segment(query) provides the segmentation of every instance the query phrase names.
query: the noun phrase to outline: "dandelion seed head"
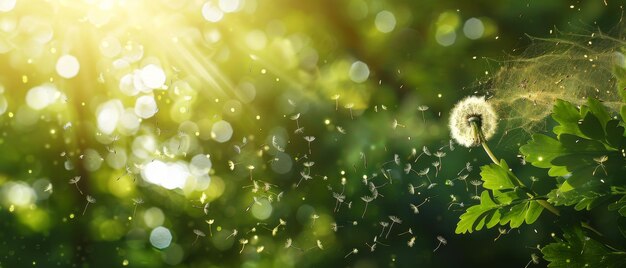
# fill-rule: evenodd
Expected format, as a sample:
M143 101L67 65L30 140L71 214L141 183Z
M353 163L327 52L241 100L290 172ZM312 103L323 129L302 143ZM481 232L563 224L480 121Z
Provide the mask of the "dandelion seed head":
M466 147L471 147L479 145L481 142L478 133L475 132L472 126L472 121L477 121L479 127L483 134L485 140L490 139L495 134L497 127L498 117L492 105L486 101L484 97L469 96L458 102L452 110L449 121L449 125L452 138L459 144Z

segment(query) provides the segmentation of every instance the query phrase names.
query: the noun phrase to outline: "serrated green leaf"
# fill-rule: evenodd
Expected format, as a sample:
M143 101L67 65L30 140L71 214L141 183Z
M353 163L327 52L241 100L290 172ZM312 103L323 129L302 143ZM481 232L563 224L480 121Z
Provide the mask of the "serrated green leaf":
M535 201L531 201L526 211L525 220L526 224L531 224L535 222L539 217L543 211L544 207L539 204L539 203Z
M503 209L501 218L500 223L502 225L506 225L508 222L511 228L516 228L520 226L524 222L526 214L526 209L528 202L517 204L511 207L507 210Z
M591 112L590 112L585 115L583 119L579 124L579 128L582 133L587 137L596 140L603 140L605 136L604 127L598 118Z
M577 135L582 135L578 127L578 123L582 118L578 110L575 106L570 103L560 99L557 99L553 108L552 116L555 121L559 123L559 125L554 127L553 132L558 135L566 133Z
M460 217L455 233L460 234L468 232L471 233L475 230L481 230L483 226L487 225L488 228L495 226L500 220L500 214L498 209L502 206L495 203L487 191L482 191L480 198L480 204L469 207Z
M626 148L626 138L624 135L625 130L624 127L619 125L620 120L609 120L606 125L606 140L609 145L616 150L620 150Z
M580 227L569 229L564 231L564 239L556 238L556 242L544 246L541 250L545 259L549 262L548 267L554 268L585 267L623 267L626 263L626 253L622 252L613 252L597 241L584 235Z
M505 160L501 160L500 165L493 164L481 166L481 178L484 182L483 187L487 189L496 190L503 190L516 188L514 182L515 178L509 170L509 168Z
M606 124L611 118L609 114L603 104L598 100L594 98L589 98L587 101L587 105L589 109L589 110L598 120L603 130L606 125Z
M556 206L575 206L575 210L581 210L585 209L590 210L595 207L598 203L603 201L610 197L607 186L603 188L594 186L592 187L574 189L566 191L561 191L560 188L551 191L548 195L548 202Z
M553 166L551 162L554 158L559 156L564 153L564 149L558 140L542 134L535 134L530 141L526 144L520 147L520 151L525 157L526 161L531 163L534 166L541 168L550 168Z

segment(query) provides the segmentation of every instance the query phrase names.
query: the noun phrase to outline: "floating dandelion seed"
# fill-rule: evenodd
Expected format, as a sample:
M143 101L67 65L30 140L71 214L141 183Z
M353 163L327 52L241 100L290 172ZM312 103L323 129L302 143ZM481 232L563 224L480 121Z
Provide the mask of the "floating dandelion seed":
M466 162L466 164L464 168L456 174L459 175L464 171L467 170L465 171L470 172L474 169L473 168L470 163L471 162Z
M416 239L416 237L412 236L414 237L411 237L409 241L408 240L407 244L409 247L413 247Z
M384 234L384 231L389 224L390 223L382 221L379 223L382 227L381 234L380 232L379 237L382 236L383 232Z
M394 119L393 123L392 121L392 129L394 129L394 130L398 127L405 127L405 125L398 123L397 119Z
M402 233L398 234L398 236L401 236L407 234L413 234L413 232L411 228L408 229L408 230Z
M432 165L435 169L436 173L435 177L438 177L438 174L440 163L439 161L436 161L432 163Z
M431 155L431 153L429 149L425 146L423 146L422 151L415 160L414 162L416 163L422 155L432 156Z
M53 185L50 183L49 182L44 190L44 192L47 192L51 194L53 193Z
M540 259L538 255L534 253L531 254L531 259L524 268L527 268L531 263L535 264L539 264Z
M366 156L364 152L360 152L360 158L363 159L364 168L368 169L367 168L367 163Z
M433 184L432 183L428 175L430 169L427 167L423 169L418 172L419 177L426 176L428 181L429 181L429 184Z
M423 122L425 123L425 119L424 112L428 110L429 108L429 107L425 105L421 105L417 108L421 113L423 118Z
M201 231L197 229L195 229L194 228L193 233L196 234L196 238L192 244L193 245L195 244L200 236L205 237L205 234Z
M237 229L233 229L232 233L224 239L226 240L229 239L231 237L235 238L237 236L238 232L238 230Z
M447 245L447 240L441 236L437 236L437 241L438 239L439 243L435 249L432 251L435 252L443 243L443 245Z
M469 96L458 102L452 110L450 117L449 125L453 139L462 146L469 147L477 146L491 138L496 132L498 117L493 107L486 101L484 97Z
M333 192L333 198L337 199L336 200L336 204L335 207L333 211L336 212L338 212L342 203L345 201L345 195L341 194L342 193Z
M344 258L346 258L350 255L359 253L358 252L358 249L356 248L355 248L347 254Z
M316 220L320 218L320 216L316 214L313 214L311 217L313 221L312 224L313 227L314 225Z
M81 176L75 176L75 177L70 179L69 182L69 184L74 184L81 195L83 195L83 193L80 189L78 185L79 180L80 182Z
M478 186L482 185L482 181L476 180L471 180L470 183L471 184L474 186L475 186L475 194L477 197L477 190Z
M291 238L288 238L285 243L284 248L288 248L292 247L292 242L293 242Z
M344 128L340 126L336 126L337 131L340 133L345 135L346 133L345 129Z
M291 116L290 119L294 121L296 121L297 127L298 130L300 128L299 123L299 119L301 114L299 113L296 114Z
M89 204L92 203L90 204L96 203L96 199L93 197L89 195L87 195L86 198L87 202L83 212L82 215L84 215Z
M605 175L609 175L608 174L605 168L604 163L605 162L608 160L608 156L605 155L595 158L592 159L598 164L594 170L592 174L593 175L595 176L595 173L600 166L605 173Z
M350 112L350 116L353 121L353 113L352 108L354 107L354 103L348 103L350 104L346 104L345 107L347 110L348 108Z
M214 219L209 219L211 220L205 220L205 221L209 226L210 236L212 236L212 224L214 223Z
M141 198L136 198L132 199L135 206L134 205L133 215L133 219L134 217L136 212L137 206L144 203L143 199Z
M363 218L366 212L369 202L373 201L375 198L371 196L364 196L360 198L365 202L365 205L366 203L364 211L362 215L362 219Z
M311 145L310 147L311 142L313 142L316 138L313 136L305 136L304 138L308 143L309 155L311 155Z
M277 150L281 152L284 152L284 148L279 145L278 138L276 136L272 136L272 146Z
M240 239L239 242L242 246L242 247L239 253L241 254L244 249L246 244L248 244L249 241L246 239Z
M394 160L393 160L395 164L399 166L401 163L401 162L400 158L398 154L394 154Z
M336 112L338 109L338 103L339 105L338 101L340 97L340 95L338 94L336 94L332 96L332 99L335 100L336 108Z
M434 153L434 156L439 158L439 161L438 162L440 163L438 167L440 170L442 166L442 158L446 156L446 153L442 151L438 151Z
M498 230L498 234L499 233L497 237L494 240L494 242L498 240L502 235L507 234L507 230L504 228L500 228L499 226Z
M398 218L399 217L393 216L389 216L390 221L391 219L391 224L388 230L388 232L385 238L387 238L391 231L394 224L401 224L402 222L403 221Z

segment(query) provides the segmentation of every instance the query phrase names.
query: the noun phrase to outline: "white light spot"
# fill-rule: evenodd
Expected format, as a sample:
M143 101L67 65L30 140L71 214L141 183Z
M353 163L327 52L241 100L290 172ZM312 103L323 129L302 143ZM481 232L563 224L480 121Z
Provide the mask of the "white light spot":
M202 15L204 19L210 22L217 22L221 20L223 18L224 14L222 10L221 10L210 1L207 1L202 7Z
M383 10L376 15L375 24L377 30L384 33L388 33L394 30L396 25L396 19L393 13L389 12L390 11Z
M194 156L191 160L189 167L191 174L197 176L207 175L210 170L212 166L212 163L210 159L207 155L201 154L199 154Z
M3 198L5 203L18 206L26 206L32 204L36 199L36 194L34 190L25 183L21 182L7 182L2 188L1 195Z
M367 80L370 74L370 71L368 65L361 61L355 61L351 66L349 73L350 78L353 82L360 83L361 83Z
M163 249L169 247L172 240L172 235L169 229L168 229L164 227L160 226L154 229L153 229L151 233L150 234L150 243L155 247L159 249Z
M483 36L485 28L484 25L480 19L474 18L469 18L465 23L463 29L463 31L466 37L473 40L481 38Z
M221 120L213 124L211 132L211 137L218 142L223 143L231 139L233 132L232 126L227 121Z
M165 219L165 218L164 214L160 208L156 207L152 207L145 210L143 217L146 225L147 226L151 228L154 228L163 224Z
M159 185L167 189L183 188L187 180L190 175L187 165L183 162L166 163L158 160L154 160L145 165L144 169L141 172L142 177L147 181L151 183Z
M61 93L51 84L45 84L40 86L35 87L29 90L26 96L26 102L29 107L35 110L39 110L43 109L57 101L61 97Z
M238 10L240 6L240 0L219 0L218 4L220 9L225 12L228 13L233 12Z
M436 34L435 38L436 38L437 43L443 46L449 46L455 43L456 39L456 33L454 27L453 27L449 25L442 25L437 28Z
M135 114L133 109L128 108L124 112L119 119L119 123L120 131L124 130L123 131L123 133L128 134L132 134L138 130L140 124L140 120L136 114Z
M144 85L152 89L156 89L162 87L166 81L166 77L164 72L162 68L158 66L153 64L149 64L142 68L140 76L142 81Z
M255 31L250 31L246 36L245 40L248 47L253 50L261 50L265 48L267 44L267 38L264 32L263 32L259 30L253 30Z
M144 95L137 98L134 109L136 115L144 119L152 117L158 111L156 102L153 96L148 95Z
M119 85L120 91L126 95L130 96L134 96L138 94L140 90L136 88L134 82L133 75L131 74L125 74L120 80Z
M267 219L271 216L273 209L273 208L270 202L266 199L260 199L259 202L261 204L256 204L252 206L251 211L252 215L257 219L262 221Z
M56 64L56 70L58 74L62 77L67 79L75 77L78 73L80 68L80 65L76 57L73 56L68 54L69 55L64 55L59 58Z
M14 9L16 4L16 0L0 0L0 12L8 12Z
M118 123L118 121L124 109L122 104L120 100L115 99L104 103L99 106L96 113L97 117L98 128L102 133L107 134L111 134L115 129Z

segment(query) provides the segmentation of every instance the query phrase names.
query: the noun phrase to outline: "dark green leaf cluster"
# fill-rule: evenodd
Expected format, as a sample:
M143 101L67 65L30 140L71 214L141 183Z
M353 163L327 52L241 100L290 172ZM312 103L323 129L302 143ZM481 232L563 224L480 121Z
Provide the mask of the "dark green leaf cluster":
M483 186L490 191L483 191L480 198L480 204L470 207L461 217L456 229L456 233L470 233L476 230L481 230L484 226L490 228L498 224L503 225L509 224L511 228L517 228L523 223L531 224L536 221L543 210L543 208L537 201L530 198L519 184L517 177L510 171L506 162L501 160L500 165L492 164L481 167L481 177L484 182Z

